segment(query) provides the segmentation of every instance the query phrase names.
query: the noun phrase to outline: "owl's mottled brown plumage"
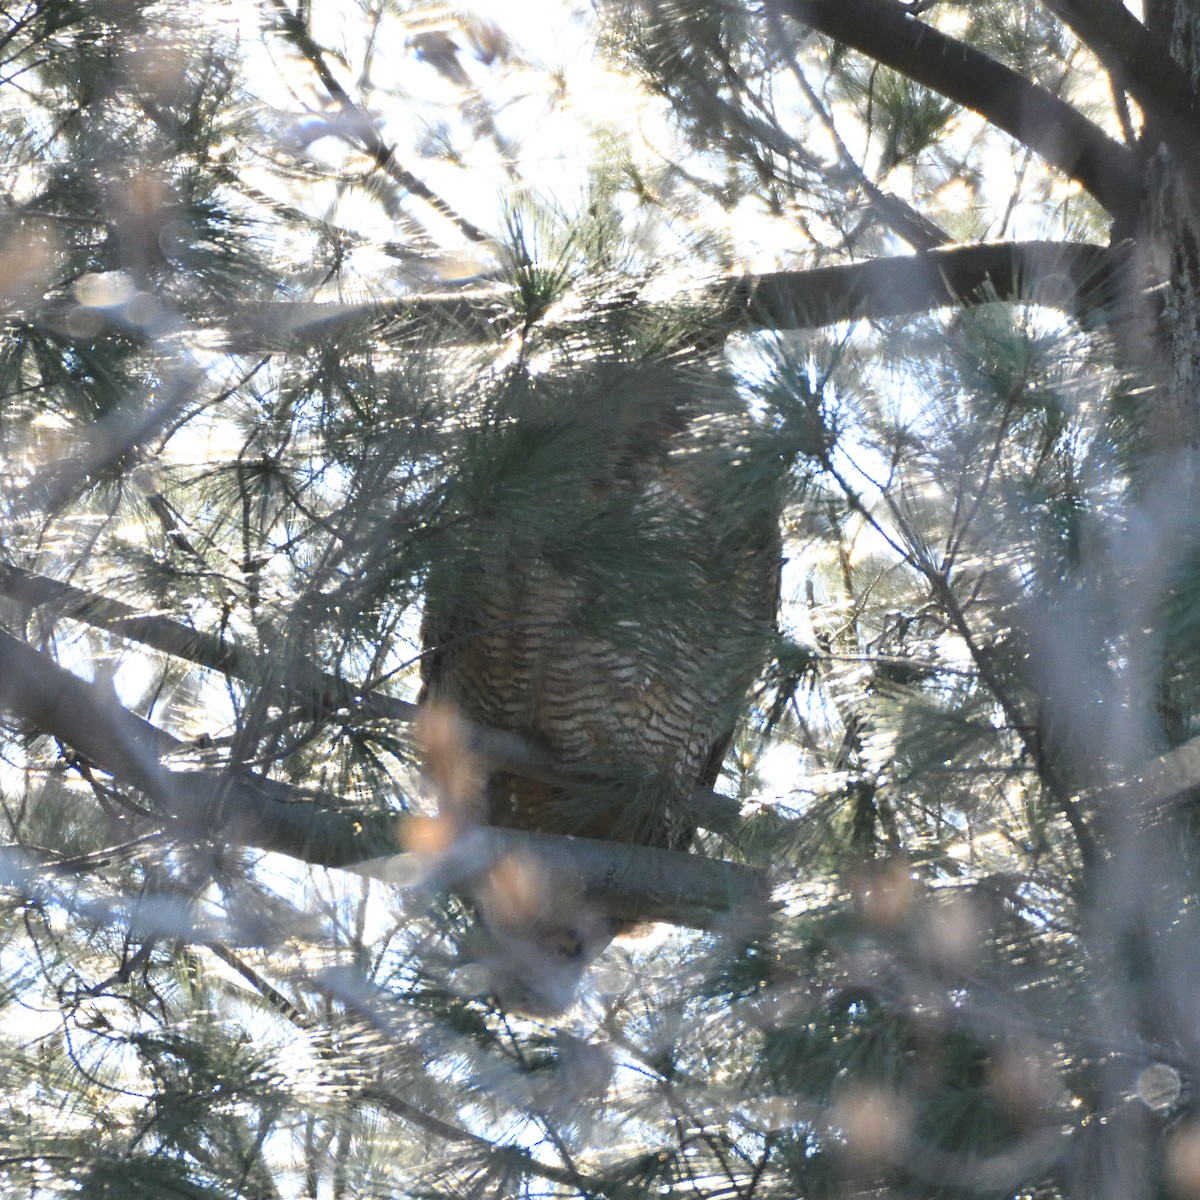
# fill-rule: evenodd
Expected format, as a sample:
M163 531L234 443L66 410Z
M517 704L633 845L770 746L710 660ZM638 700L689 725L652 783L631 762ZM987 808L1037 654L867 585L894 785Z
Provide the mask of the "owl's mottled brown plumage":
M430 578L424 626L424 693L454 705L473 722L521 734L543 746L565 765L586 769L592 781L567 794L549 785L497 772L489 779L478 815L493 824L677 849L686 848L695 830L688 803L695 786L714 783L736 717L767 649L775 615L779 566L778 505L772 494L742 495L738 482L774 490L746 444L751 427L730 379L712 364L623 362L596 358L559 373L531 377L480 423L461 484L460 541Z

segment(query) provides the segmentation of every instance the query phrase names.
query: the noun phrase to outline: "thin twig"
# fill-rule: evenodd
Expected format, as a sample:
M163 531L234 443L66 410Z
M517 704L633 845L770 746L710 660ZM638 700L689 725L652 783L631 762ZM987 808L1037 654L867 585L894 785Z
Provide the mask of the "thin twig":
M328 66L323 51L310 35L302 18L292 11L283 0L272 0L285 34L313 68L329 96L349 119L348 127L375 163L395 182L425 202L472 242L487 243L492 238L463 216L419 178L402 166L396 158L394 149L384 142L373 119L362 107L354 102Z

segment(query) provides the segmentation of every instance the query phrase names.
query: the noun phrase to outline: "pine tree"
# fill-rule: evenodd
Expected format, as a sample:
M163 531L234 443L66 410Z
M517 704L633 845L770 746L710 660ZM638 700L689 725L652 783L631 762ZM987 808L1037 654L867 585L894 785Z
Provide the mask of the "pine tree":
M631 0L560 18L559 47L583 43L590 74L521 44L539 32L430 4L242 5L36 0L3 10L0 252L2 841L0 1174L12 1195L156 1196L1200 1196L1196 1116L1196 583L1197 162L1200 13L1184 0L997 5L879 0ZM652 659L665 644L727 676L736 728L714 790L696 789L678 835L581 842L603 812L645 824L646 765L569 763L505 729L419 712L423 611L496 590L529 549L604 600L572 627ZM611 947L538 1019L496 1004L480 932L480 861L532 842L485 825L455 842L447 815L476 803L489 770L546 787L556 811L536 850L607 922L666 921ZM679 507L652 490L589 504L579 481L619 475L606 403L653 406L676 379L697 380L695 435L670 477L705 481L703 504ZM777 637L731 617L715 650L678 634L703 628L680 580L702 555L671 526L703 510L714 524L706 577L735 576L746 530L780 526L785 562ZM612 363L641 387L605 389Z

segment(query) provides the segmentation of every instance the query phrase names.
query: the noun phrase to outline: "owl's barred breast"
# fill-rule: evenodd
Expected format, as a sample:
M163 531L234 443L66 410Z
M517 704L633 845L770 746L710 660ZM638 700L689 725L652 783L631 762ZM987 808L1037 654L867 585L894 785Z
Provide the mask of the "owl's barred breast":
M554 576L544 564L525 562L517 579L512 564L478 612L478 624L436 682L437 696L453 701L474 721L522 734L541 744L566 766L592 768L597 782L572 803L547 785L502 774L491 780L487 819L501 825L681 848L691 836L684 807L726 725L692 645L674 644L668 630L653 630L663 641L653 656L638 647L647 639L631 635L630 644L615 643L579 627L571 582ZM515 596L504 586L516 583L520 594Z

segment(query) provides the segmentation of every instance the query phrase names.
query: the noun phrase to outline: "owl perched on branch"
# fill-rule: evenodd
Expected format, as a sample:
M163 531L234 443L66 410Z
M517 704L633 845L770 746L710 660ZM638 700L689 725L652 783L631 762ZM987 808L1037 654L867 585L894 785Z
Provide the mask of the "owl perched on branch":
M781 466L765 432L754 425L726 368L698 354L656 354L573 342L535 366L515 369L462 433L461 467L447 498L451 543L429 573L423 631L424 698L453 706L472 722L521 734L582 775L579 784L568 789L498 771L491 773L474 803L474 819L496 826L683 850L696 832L689 801L696 786L712 787L746 696L770 648L778 597ZM507 1002L544 1012L565 1006L582 967L620 928L610 914L572 911L568 882L559 880L532 912L523 902L510 921L494 900L483 902L485 922L502 941L497 970L494 990Z

